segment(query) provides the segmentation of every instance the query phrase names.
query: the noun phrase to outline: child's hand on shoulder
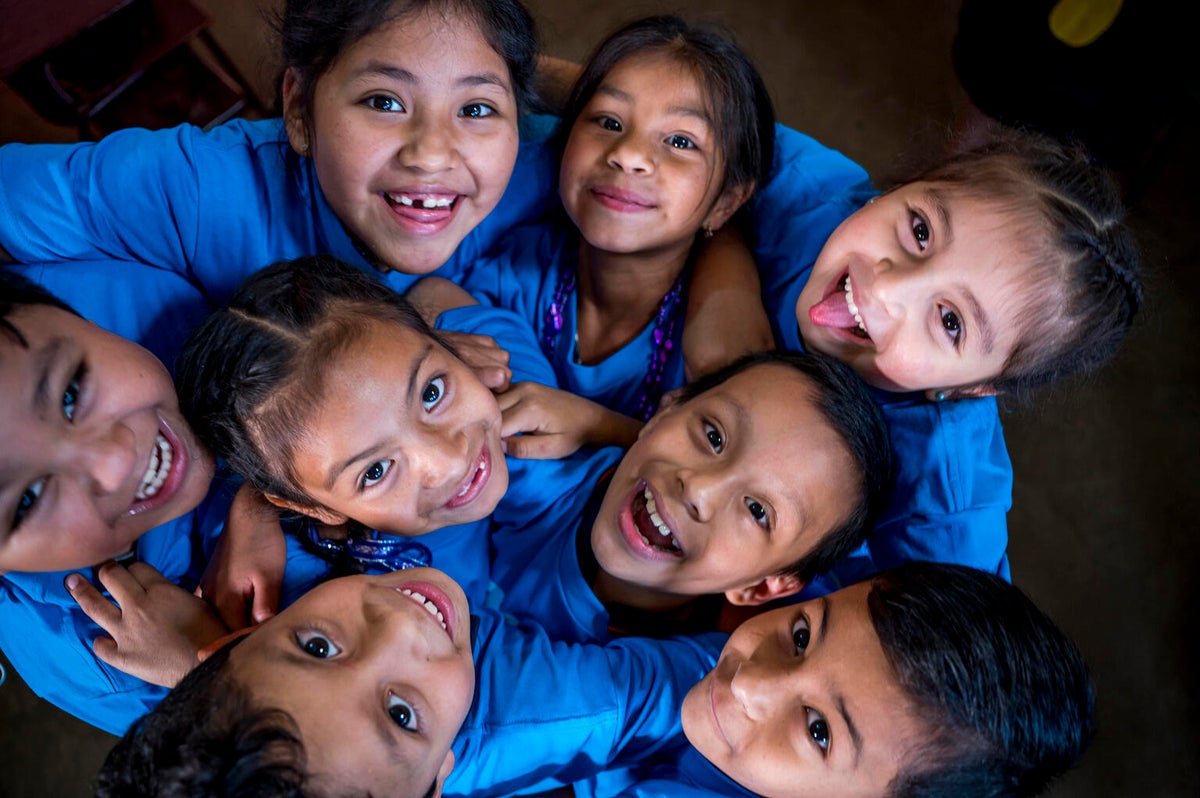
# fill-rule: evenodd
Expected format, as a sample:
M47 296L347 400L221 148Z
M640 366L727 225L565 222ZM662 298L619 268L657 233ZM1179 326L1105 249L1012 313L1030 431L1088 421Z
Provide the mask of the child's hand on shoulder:
M202 577L198 592L214 609L225 625L233 631L262 622L273 616L278 609L287 553L285 536L280 526L278 510L258 491L244 484L239 489L231 505L224 528Z
M509 364L510 356L508 351L504 349L490 336L445 330L440 330L439 335L452 346L459 357L485 386L494 391L502 391L509 388L512 374Z
M583 446L604 446L613 445L628 447L636 438L642 423L572 393L533 382L520 382L497 396L502 414L501 434L505 442L507 454L524 459L556 459L568 456Z
M168 581L152 566L138 561L127 567L110 561L97 568L100 582L113 598L108 599L80 574L70 574L65 581L66 587L83 611L110 636L93 640L93 651L99 659L125 672L154 684L171 688L198 663L198 651L228 633L226 628L204 600Z

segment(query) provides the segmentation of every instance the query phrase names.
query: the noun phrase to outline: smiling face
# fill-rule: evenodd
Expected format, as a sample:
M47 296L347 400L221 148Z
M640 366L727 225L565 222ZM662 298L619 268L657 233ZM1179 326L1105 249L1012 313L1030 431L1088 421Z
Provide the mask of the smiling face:
M399 323L371 320L350 344L331 360L321 378L321 397L291 451L292 472L300 489L338 517L325 518L311 508L295 507L333 524L349 518L383 532L400 535L419 535L445 526L478 520L490 514L507 489L508 474L500 439L500 411L494 396L462 361L431 339Z
M563 204L585 240L596 249L617 253L666 251L687 253L701 227L719 228L737 208L733 189L721 196L724 167L712 118L694 70L664 52L651 52L623 59L605 77L572 126L562 160L559 185Z
M378 795L422 796L436 778L440 785L454 764L450 746L469 709L474 694L474 672L467 601L460 587L439 570L419 568L377 576L343 577L318 586L257 629L231 652L228 665L233 679L246 688L256 705L284 710L295 720L305 747L307 771L314 782L339 794L356 790Z
M796 311L801 336L809 348L836 357L852 366L870 384L887 390L904 391L984 386L999 374L1018 341L1020 311L1032 302L1046 302L1037 289L1028 284L1038 234L1017 213L943 186L915 182L883 195L845 220L828 239L798 300Z
M724 648L716 667L687 694L682 707L683 730L691 743L716 766L745 787L767 798L802 798L806 796L881 796L923 730L913 706L901 689L881 647L867 608L870 583L861 583L818 599L757 615L737 628Z
M792 593L802 585L793 577L777 577L814 549L827 533L847 518L860 499L860 477L848 448L814 403L814 390L803 374L787 366L768 364L754 366L692 399L662 411L652 418L616 469L591 532L592 549L603 574L644 595L683 598L745 590L745 603L758 603L773 597L754 587L770 576L766 587Z
M90 566L127 552L141 534L194 508L206 494L215 465L182 417L171 378L159 360L143 348L61 309L43 305L19 307L6 318L26 341L23 346L9 330L0 330L0 431L0 571L53 571Z
M312 155L321 190L343 225L387 268L411 274L429 273L447 261L467 234L495 207L504 191L517 158L517 105L507 64L480 34L477 22L466 15L429 10L406 15L356 42L317 80L308 125L302 110L301 88L291 72L284 82L284 115L293 150Z

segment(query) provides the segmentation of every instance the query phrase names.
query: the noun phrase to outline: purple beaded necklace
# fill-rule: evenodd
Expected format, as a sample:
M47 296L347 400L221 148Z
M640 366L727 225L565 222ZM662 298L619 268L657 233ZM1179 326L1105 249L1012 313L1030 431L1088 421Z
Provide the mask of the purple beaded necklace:
M676 319L676 310L682 296L683 276L682 271L661 301L655 317L652 335L654 346L650 356L647 374L644 380L635 417L646 422L653 414L663 394L663 378L670 353L674 346L673 337ZM549 360L553 361L559 335L564 325L564 310L576 287L576 271L568 268L558 282L550 305L545 313L545 331L542 338L542 347Z

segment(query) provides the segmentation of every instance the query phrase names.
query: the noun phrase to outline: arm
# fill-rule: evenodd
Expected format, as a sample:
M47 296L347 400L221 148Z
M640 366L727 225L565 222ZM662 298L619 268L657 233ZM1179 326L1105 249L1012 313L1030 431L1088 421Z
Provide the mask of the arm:
M287 553L285 536L280 526L278 510L257 491L244 483L238 490L232 503L224 527L212 556L202 576L198 594L210 603L226 627L235 630L264 621L275 614L279 607L280 593Z
M618 446L626 448L635 441L643 425L639 421L569 392L534 382L520 382L498 396L503 418L502 433L508 454L524 459L556 459L568 456L583 446Z
M508 389L512 375L509 365L509 354L491 336L440 328L441 337L451 345L461 360L473 369L481 381L491 389L499 391ZM449 310L477 306L479 302L461 287L443 278L427 277L420 280L407 290L405 295L429 325L434 328L442 313Z
M688 290L688 301L682 340L687 380L691 380L717 369L743 354L775 348L769 320L761 299L759 275L752 253L739 233L727 226L715 234L697 256Z

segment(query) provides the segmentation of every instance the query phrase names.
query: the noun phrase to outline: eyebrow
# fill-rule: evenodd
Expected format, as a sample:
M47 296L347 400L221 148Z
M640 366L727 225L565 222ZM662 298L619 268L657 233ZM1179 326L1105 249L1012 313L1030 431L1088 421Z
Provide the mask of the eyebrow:
M846 726L851 739L854 755L854 765L857 765L861 756L862 746L862 738L847 709L843 696L839 693L833 692L832 697L835 708ZM825 641L832 619L832 605L828 598L823 596L820 600L820 640Z
M59 357L65 346L65 339L58 337L50 339L46 346L34 349L31 354L33 368L38 376L32 396L32 404L31 409L33 416L40 418L44 415L41 411L45 409L51 402L51 390L50 383L52 375L52 365Z
M419 80L414 72L398 66L378 61L370 61L365 66L354 73L353 78L374 77L380 77L410 84L418 84ZM494 85L507 92L511 91L509 84L502 76L494 72L486 72L467 74L457 79L456 84L466 86L473 86Z
M708 113L702 110L686 106L674 105L666 109L668 113L684 115L698 119L711 127L712 121ZM601 85L596 90L596 95L604 95L631 104L635 101L632 94L608 85Z
M331 490L346 469L355 463L371 455L380 448L379 442L334 464L327 475L324 485L325 490ZM433 349L432 342L426 342L423 349L412 361L407 388L402 400L405 407L410 407L411 399L417 389L419 377L425 362Z
M979 331L981 346L985 354L990 354L994 348L995 334L992 326L989 317L973 291L964 284L959 288L970 309Z

